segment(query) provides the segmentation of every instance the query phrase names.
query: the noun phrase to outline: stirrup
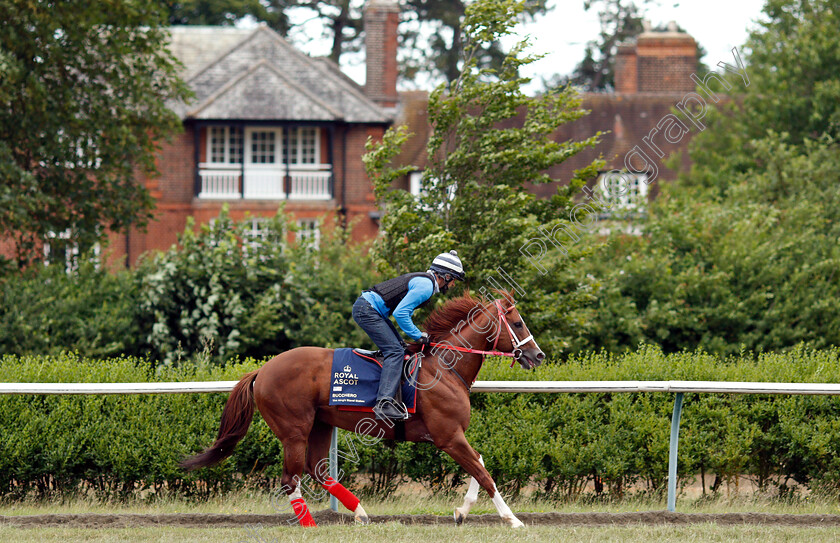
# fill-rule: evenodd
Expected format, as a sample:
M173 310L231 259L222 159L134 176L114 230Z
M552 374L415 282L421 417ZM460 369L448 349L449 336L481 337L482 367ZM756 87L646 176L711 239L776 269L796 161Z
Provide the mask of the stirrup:
M374 406L373 411L377 419L383 420L387 419L396 420L406 420L410 417L405 406L406 405L389 398L383 398Z

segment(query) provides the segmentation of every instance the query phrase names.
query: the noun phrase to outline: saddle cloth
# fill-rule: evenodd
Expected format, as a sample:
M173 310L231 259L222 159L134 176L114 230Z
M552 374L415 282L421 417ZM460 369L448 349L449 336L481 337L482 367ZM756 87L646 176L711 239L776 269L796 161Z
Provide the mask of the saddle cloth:
M331 371L330 397L329 406L339 406L339 410L370 412L375 404L377 395L382 366L382 359L376 357L374 352L347 348L335 349ZM404 372L401 388L403 401L409 413L414 413L416 409L416 373L419 366L419 357L414 357L407 363L408 371ZM404 379L407 372L409 378Z

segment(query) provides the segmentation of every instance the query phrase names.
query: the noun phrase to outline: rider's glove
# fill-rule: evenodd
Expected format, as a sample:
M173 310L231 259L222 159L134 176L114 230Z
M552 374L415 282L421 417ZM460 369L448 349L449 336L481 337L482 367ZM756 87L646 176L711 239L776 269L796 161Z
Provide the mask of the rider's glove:
M429 335L425 332L421 332L421 337L419 341L423 346L427 345L430 343L430 339Z

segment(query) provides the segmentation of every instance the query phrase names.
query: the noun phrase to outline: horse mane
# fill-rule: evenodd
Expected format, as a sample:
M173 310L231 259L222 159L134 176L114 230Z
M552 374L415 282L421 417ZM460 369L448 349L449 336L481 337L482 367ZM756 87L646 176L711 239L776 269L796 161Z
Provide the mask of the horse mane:
M492 302L486 302L473 296L468 292L460 296L449 300L434 310L425 320L420 328L428 334L432 342L438 342L460 329L460 323L465 323L471 310L480 305L492 305ZM513 300L512 293L506 291L494 290L500 299L506 299L512 304ZM421 343L417 342L408 345L408 351L412 353L420 352Z

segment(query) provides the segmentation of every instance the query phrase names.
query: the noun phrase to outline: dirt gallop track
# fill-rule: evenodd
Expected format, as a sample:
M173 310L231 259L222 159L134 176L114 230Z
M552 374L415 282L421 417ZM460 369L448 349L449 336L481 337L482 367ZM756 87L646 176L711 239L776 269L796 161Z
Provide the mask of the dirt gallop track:
M827 527L840 525L840 515L816 514L801 515L756 513L730 513L714 514L692 513L673 513L662 511L625 513L520 513L516 516L527 525L585 526L670 525L682 525L704 523L714 523L720 525L735 525L818 526ZM0 526L33 527L112 528L157 526L200 527L233 527L253 525L272 526L286 526L293 517L278 515L165 514L158 515L140 514L52 514L48 515L14 516L0 516ZM375 523L398 522L407 525L417 525L454 524L451 516L425 515L373 515L370 520ZM317 524L353 524L352 516L326 510L313 513ZM467 520L468 525L497 525L503 523L496 514L470 515Z

